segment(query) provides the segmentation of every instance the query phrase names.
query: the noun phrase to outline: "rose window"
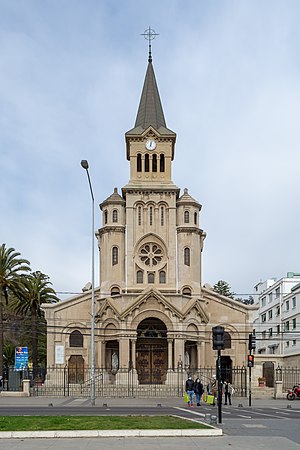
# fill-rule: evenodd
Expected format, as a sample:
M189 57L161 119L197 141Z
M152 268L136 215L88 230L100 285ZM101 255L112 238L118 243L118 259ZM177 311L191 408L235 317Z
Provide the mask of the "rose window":
M162 249L158 245L153 243L148 243L150 244L146 244L142 247L141 248L139 252L139 256L142 262L146 265L152 267L157 265L162 261L163 257L163 253Z

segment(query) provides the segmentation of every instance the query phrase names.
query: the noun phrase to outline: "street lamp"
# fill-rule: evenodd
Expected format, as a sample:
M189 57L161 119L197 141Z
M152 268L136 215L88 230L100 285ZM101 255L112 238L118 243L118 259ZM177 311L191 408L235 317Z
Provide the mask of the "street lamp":
M94 198L92 186L90 177L89 172L89 165L87 160L82 160L81 163L82 168L86 170L91 195L92 203L92 287L91 310L91 368L90 379L91 377L90 392L91 403L94 407L95 403L95 352L94 325L95 319L94 296Z

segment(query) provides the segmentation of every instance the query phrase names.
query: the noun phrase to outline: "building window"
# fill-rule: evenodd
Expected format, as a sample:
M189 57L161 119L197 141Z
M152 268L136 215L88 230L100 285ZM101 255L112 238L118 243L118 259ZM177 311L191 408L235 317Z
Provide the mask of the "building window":
M163 253L162 248L161 248L156 244L152 243L148 243L141 247L140 251L139 252L139 256L142 262L146 265L151 267L157 265L161 262L163 257Z
M194 214L194 225L198 225L197 224L198 215L196 211Z
M275 298L279 298L280 296L280 288L276 288L275 293Z
M117 210L113 210L113 212L112 219L113 223L117 223L118 221L118 212Z
M165 170L165 159L164 154L161 154L160 157L160 172L164 172Z
M273 332L272 334L272 328L269 328L269 337L272 337Z
M137 279L136 277L137 281L137 284L142 284L143 282L143 271L139 270L137 272Z
M277 325L276 329L276 333L279 334L280 334L280 325Z
M69 339L69 346L72 347L83 347L83 336L81 332L77 330L76 330L72 332L71 333Z
M273 298L273 293L269 293L268 298L269 303L271 303Z
M296 340L293 340L292 343L293 346L296 346Z
M185 249L184 247L184 264L188 266L190 266L190 249L186 247Z
M164 271L160 271L159 274L159 283L164 284L166 283L166 272Z
M263 331L262 334L262 338L263 340L266 339L266 331Z
M160 209L161 213L161 218L160 216L161 220L161 226L164 226L164 207L161 207L161 211Z
M152 156L152 172L157 172L157 156L158 155L154 154Z
M261 300L261 307L264 307L266 304L266 297L263 297Z
M153 207L150 207L149 210L149 221L151 227L153 223Z
M107 224L108 217L108 213L106 209L104 212L104 223Z
M120 289L117 287L113 287L111 290L111 297L118 295L120 295Z
M155 276L154 278L154 273L148 273L148 283L150 284L154 284Z
M137 157L137 172L141 172L142 170L142 158L141 154L138 154Z
M145 157L145 172L149 172L149 154L146 154Z
M287 300L286 303L286 311L289 311L289 300Z
M269 310L268 313L268 320L271 320L272 318L272 310Z
M187 296L191 296L191 289L187 287L183 289L182 294Z
M266 322L266 313L265 313L261 315L261 322Z
M284 323L285 331L289 331L289 321L288 321Z
M189 211L184 211L184 223L189 223Z
M138 224L140 227L142 220L142 209L140 205L138 208Z
M287 340L285 344L288 349L289 346L289 340L288 342Z
M118 264L118 247L113 247L112 250L112 265L114 265Z
M296 329L296 318L293 318L292 323L293 330L294 329Z
M294 309L296 306L296 297L293 297L292 300L292 308Z

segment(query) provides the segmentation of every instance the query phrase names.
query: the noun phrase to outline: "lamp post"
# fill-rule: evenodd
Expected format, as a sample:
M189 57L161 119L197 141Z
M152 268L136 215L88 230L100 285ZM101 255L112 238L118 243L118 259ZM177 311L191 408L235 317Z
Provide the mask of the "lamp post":
M82 168L86 171L88 179L90 190L92 202L92 287L91 310L91 368L90 379L91 377L90 392L91 403L94 407L95 403L95 354L94 323L95 319L94 296L94 198L92 186L90 177L89 172L89 165L87 160L82 160L81 163Z

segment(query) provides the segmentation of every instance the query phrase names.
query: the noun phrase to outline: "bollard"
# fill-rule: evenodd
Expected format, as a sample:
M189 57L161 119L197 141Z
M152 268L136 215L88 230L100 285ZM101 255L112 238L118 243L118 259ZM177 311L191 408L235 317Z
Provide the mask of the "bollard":
M217 416L213 415L211 415L210 422L210 424L217 424Z

